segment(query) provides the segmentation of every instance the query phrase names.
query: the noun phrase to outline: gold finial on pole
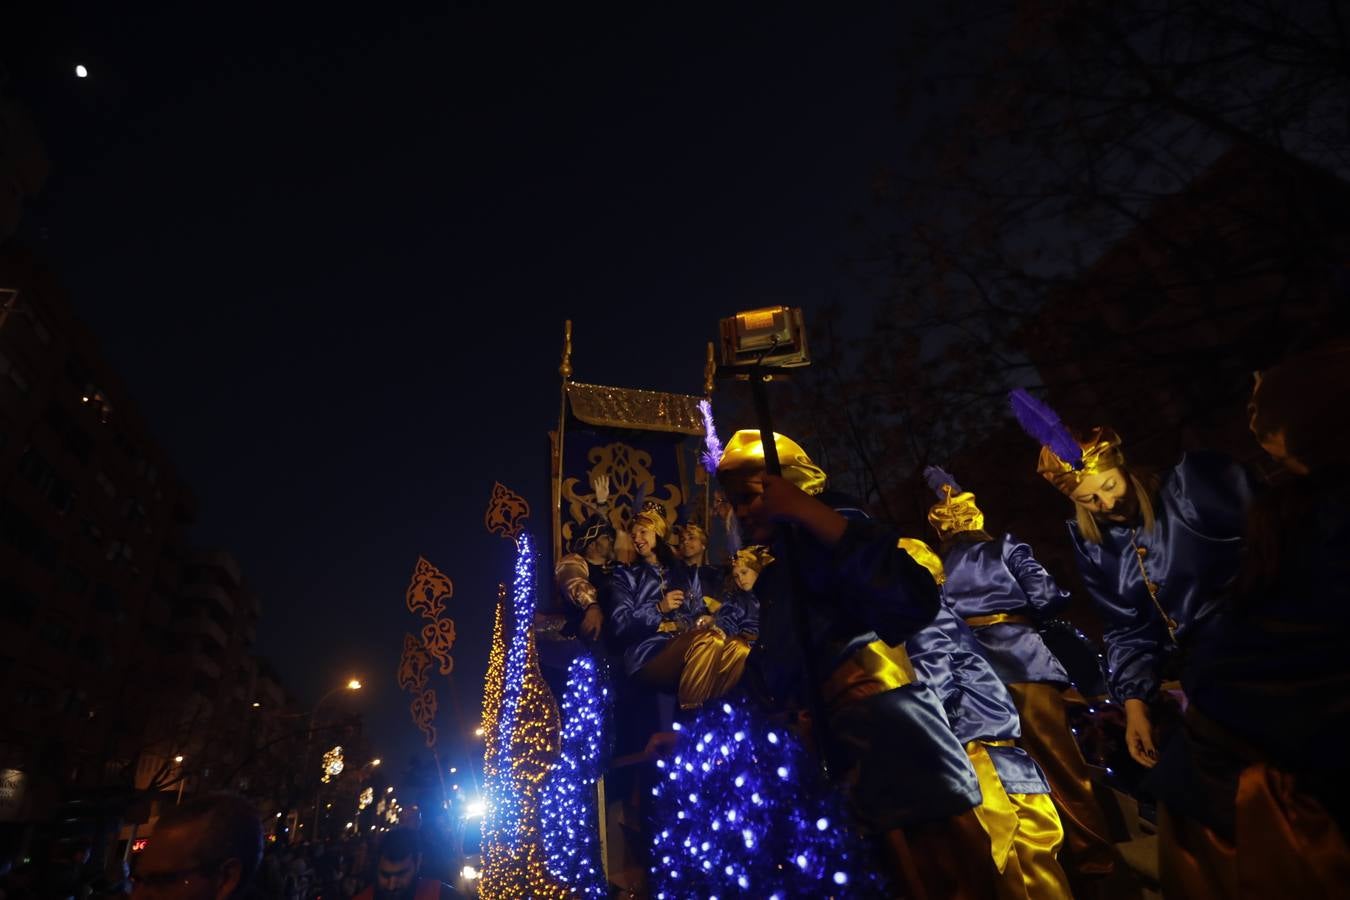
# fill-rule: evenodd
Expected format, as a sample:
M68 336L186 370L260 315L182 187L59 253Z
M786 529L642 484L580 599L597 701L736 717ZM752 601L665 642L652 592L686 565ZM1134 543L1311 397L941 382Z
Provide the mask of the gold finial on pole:
M705 395L711 396L714 389L714 378L717 368L714 353L714 344L710 341L707 346L706 358L704 372L704 389Z
M565 321L565 328L564 343L562 359L559 371L560 376L566 381L572 377L573 369L571 361L572 349L572 322L570 319Z

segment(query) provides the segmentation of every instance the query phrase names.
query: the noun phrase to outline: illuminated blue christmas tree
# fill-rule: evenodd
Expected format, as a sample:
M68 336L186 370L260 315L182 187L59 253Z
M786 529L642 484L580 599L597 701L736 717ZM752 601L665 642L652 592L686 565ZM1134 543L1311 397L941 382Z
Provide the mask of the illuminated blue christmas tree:
M791 733L756 721L746 709L727 703L707 708L680 730L681 738L673 755L657 762L660 779L652 789L652 882L657 900L754 896L774 900L802 897L884 897L884 887L870 848L848 822L840 796L822 782L817 765Z
M566 687L562 699L562 731L560 753L545 782L539 810L542 834L549 872L563 884L571 886L578 897L609 897L600 856L597 782L608 762L610 695L602 667L587 654L573 659L568 668Z

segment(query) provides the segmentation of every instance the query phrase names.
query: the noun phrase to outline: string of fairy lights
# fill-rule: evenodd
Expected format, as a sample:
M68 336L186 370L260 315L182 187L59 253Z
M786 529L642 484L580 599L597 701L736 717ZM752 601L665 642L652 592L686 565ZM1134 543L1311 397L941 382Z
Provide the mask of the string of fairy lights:
M546 783L539 808L541 828L548 869L559 881L572 888L572 897L610 897L600 856L597 782L608 764L610 695L602 668L590 655L582 655L573 659L569 665L562 701L562 731L560 752Z
M657 900L754 896L775 900L811 896L826 898L884 896L877 865L864 848L868 846L850 825L838 793L830 789L800 742L787 730L757 721L745 707L728 703L704 709L685 727L675 724L681 736L671 756L657 761L660 778L651 789L652 815L651 880Z
M484 725L486 742L484 771L488 805L483 830L483 870L478 896L492 900L526 897L546 899L573 897L573 892L548 871L540 824L539 803L543 784L557 756L560 727L558 709L541 673L533 630L535 606L535 559L532 537L524 531L516 539L515 573L509 603L504 598L499 605L484 700ZM500 660L492 655L505 646Z

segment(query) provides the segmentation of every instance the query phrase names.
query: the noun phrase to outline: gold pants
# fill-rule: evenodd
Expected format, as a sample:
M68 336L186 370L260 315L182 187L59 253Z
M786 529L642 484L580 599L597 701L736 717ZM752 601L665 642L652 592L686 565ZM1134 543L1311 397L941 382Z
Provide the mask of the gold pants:
M1085 875L1104 876L1113 872L1116 855L1104 815L1094 795L1087 765L1069 727L1063 690L1056 685L1040 683L1016 683L1007 685L1020 717L1022 734L1019 744L1030 754L1044 772L1064 828L1064 848L1072 869Z
M1159 807L1159 858L1163 897L1202 900L1225 898L1329 898L1350 896L1350 849L1344 835L1319 802L1297 790L1293 776L1260 762L1243 769L1237 787L1235 843L1230 843L1199 822L1173 814L1164 804Z
M1063 839L1063 829L1049 794L1007 793L984 743L973 740L965 748L980 782L983 798L975 813L989 836L992 859L1001 876L998 882L997 896L1002 900L1061 900L1072 896L1067 877L1056 858Z
M720 629L708 627L684 632L672 640L645 664L637 673L644 682L659 687L677 687L677 696L682 709L698 708L711 698L722 696L733 688L743 675L750 646L745 638L738 636L729 638Z

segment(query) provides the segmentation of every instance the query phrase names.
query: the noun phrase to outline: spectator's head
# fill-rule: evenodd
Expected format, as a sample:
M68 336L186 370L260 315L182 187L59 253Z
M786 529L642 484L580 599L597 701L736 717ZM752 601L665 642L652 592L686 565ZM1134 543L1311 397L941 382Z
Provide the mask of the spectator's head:
M419 839L415 831L404 827L389 832L381 843L376 870L376 896L382 900L394 900L412 895L415 891L422 861Z
M1294 474L1324 473L1334 468L1343 467L1347 460L1347 425L1342 410L1345 392L1350 389L1350 343L1338 341L1291 358L1280 365L1257 374L1249 406L1249 427L1264 450Z
M228 900L244 893L260 863L263 842L258 813L247 801L229 794L208 794L176 807L160 817L137 866L134 894L139 898L172 898L176 900Z

